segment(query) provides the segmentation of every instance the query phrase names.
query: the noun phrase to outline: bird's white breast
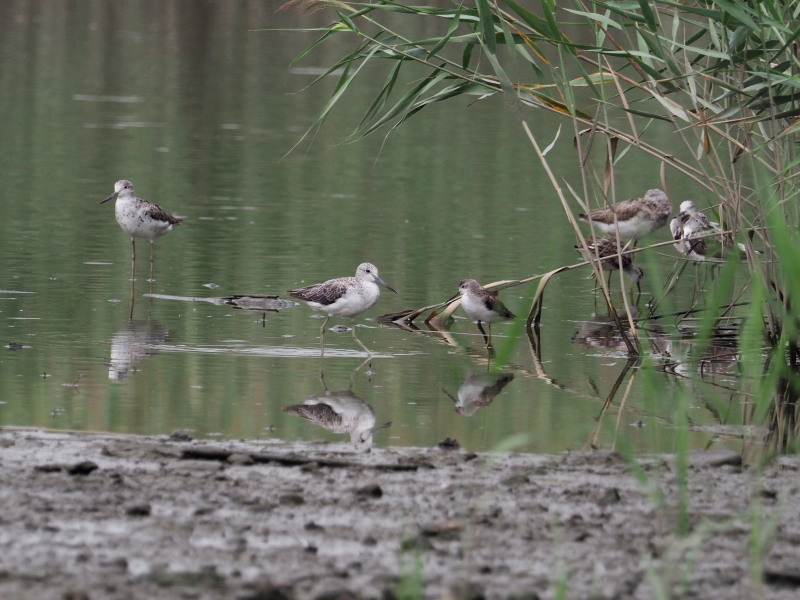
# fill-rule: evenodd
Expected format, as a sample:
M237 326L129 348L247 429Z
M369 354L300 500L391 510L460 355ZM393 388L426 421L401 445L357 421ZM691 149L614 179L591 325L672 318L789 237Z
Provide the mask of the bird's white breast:
M118 198L115 204L115 217L121 228L129 235L134 238L141 238L153 240L164 235L173 229L173 225L166 221L154 219L147 214L147 203L127 198Z
M348 288L347 291L334 302L328 305L324 305L317 303L309 303L310 307L323 311L332 316L353 317L369 309L376 303L380 296L380 290L377 284L364 281L361 285Z
M496 313L486 308L485 303L478 297L471 293L468 293L462 296L461 303L463 308L472 321L481 321L485 323L491 324L497 315Z

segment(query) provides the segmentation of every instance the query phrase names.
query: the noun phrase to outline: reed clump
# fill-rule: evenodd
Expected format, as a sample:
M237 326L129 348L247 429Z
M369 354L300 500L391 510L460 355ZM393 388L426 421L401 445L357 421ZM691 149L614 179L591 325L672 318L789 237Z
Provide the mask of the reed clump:
M644 153L660 164L658 187L668 191L671 178L689 178L710 202L716 235L735 240L742 252L729 252L706 294L706 304L697 331L701 344L744 298L748 301L739 338L739 348L754 420L795 411L800 363L800 253L797 137L800 127L797 3L792 0L679 3L655 0L633 3L576 0L568 4L545 0L532 9L512 0L429 6L382 0L369 3L318 0L288 3L329 9L334 19L296 60L335 38L351 36L353 49L334 61L318 79L337 78L334 90L308 134L323 123L357 80L365 65L379 63L387 74L353 134L354 139L382 130L389 134L421 110L460 96L502 95L525 135L583 249L591 247L599 236L593 231L587 236L578 225L578 214L617 203L617 180L625 174L625 157L633 153ZM527 122L533 110L546 111L561 119L574 147L577 169L562 175L548 162L548 152L558 140L540 140ZM589 260L606 301L632 354L640 353L635 321L626 295L618 315L598 260ZM541 301L548 279L575 264L521 280L497 282L494 289L538 281L527 320L528 327L535 326L541 314ZM797 436L796 418L792 417L789 437L783 426L774 441L785 451ZM432 316L442 305L410 311L407 317ZM669 140L649 133L656 127L671 129ZM736 278L743 262L750 276ZM643 245L634 251L648 251L658 245ZM620 247L619 260L633 249Z

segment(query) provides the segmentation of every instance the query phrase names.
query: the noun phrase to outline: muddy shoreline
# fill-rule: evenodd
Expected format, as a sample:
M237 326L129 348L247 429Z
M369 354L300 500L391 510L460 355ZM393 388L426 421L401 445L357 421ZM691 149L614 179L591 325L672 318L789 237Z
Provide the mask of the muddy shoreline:
M0 429L0 467L2 506L0 537L0 598L47 600L173 598L220 599L444 598L553 598L561 584L567 586L566 598L655 598L657 586L680 598L797 598L800 589L800 459L784 456L763 469L742 466L739 456L726 450L691 454L688 512L681 513L673 457L655 456L639 460L646 481L638 481L619 454L604 452L549 455L469 453L454 445L426 449L380 448L357 454L349 444L213 441ZM690 535L678 536L679 515L685 514Z

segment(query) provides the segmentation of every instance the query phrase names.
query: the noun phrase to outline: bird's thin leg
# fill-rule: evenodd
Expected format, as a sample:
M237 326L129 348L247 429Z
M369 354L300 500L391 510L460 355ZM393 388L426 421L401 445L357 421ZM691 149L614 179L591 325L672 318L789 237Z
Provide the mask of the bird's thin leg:
M151 244L150 249L151 247L150 258L150 278L149 280L151 284L152 285L154 274L154 243L151 239Z
M129 319L132 320L133 318L134 304L135 292L134 287L135 289L135 284L134 279L131 279L130 302L130 308Z
M349 389L351 392L353 388L355 375L369 362L370 362L372 358L372 354L369 355L351 372L349 380Z
M491 346L491 340L490 336L487 336L487 335L481 324L481 321L477 321L476 324L482 335L485 343L485 345L487 348ZM491 327L490 324L489 327Z
M135 240L132 236L131 239L132 245L131 268L131 280L134 281L135 271L136 254L135 247Z
M320 330L321 346L321 355L324 355L324 335L326 326L331 316L327 316L324 321Z
M151 246L150 247L151 250L150 255L150 267L149 288L149 293L148 312L152 309L153 295L154 269L154 244L152 240L150 242Z
M131 238L132 246L131 275L130 279L131 283L130 298L130 308L129 319L133 319L135 291L135 241L133 237Z
M356 331L355 320L353 321L352 332L353 338L371 357L374 353L362 343L358 338L356 334Z
M324 389L327 394L328 388L325 380L324 369L324 355L321 355L320 360L320 365L319 378L322 384Z

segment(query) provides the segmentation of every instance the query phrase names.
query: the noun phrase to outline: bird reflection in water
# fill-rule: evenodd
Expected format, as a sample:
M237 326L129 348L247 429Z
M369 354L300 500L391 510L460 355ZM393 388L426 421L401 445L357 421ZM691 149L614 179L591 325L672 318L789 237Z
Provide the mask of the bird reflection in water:
M283 411L314 423L334 433L341 434L348 433L357 451L369 451L373 443L373 433L391 427L391 421L375 428L376 417L372 407L352 392L352 375L351 379L351 387L345 390L337 391L329 391L322 375L321 379L325 388L324 395L310 397L297 404L285 407Z
M606 350L628 354L628 347L616 323L611 315L598 315L588 320L576 322L577 328L572 338L572 342L591 349ZM655 326L645 327L640 324L637 328L641 342L649 345L651 352L656 355L668 357L667 339L662 328ZM638 310L636 306L631 306L631 314L635 320L638 316ZM620 315L624 330L628 335L627 323L623 315Z
M480 373L468 375L459 388L456 397L444 390L454 403L455 411L462 416L471 416L479 409L492 403L505 387L509 383L514 379L514 375L510 373L498 372L500 373Z
M739 325L735 323L722 324L713 330L709 338L702 341L698 338L698 329L694 323L688 326L684 322L678 327L682 335L679 339L670 339L668 343L668 351L675 360L673 371L681 375L688 376L696 372L703 378L722 376L722 378L736 376L739 372L741 356L739 350Z
M136 372L135 365L158 351L156 345L165 342L168 338L169 331L155 320L134 320L127 323L126 327L117 332L111 339L111 347L109 363L109 380L119 382L123 380L132 372Z
M573 342L589 348L596 348L623 352L627 352L627 347L615 322L609 315L604 316L599 316L591 320L581 321L577 323L578 327L572 338Z

